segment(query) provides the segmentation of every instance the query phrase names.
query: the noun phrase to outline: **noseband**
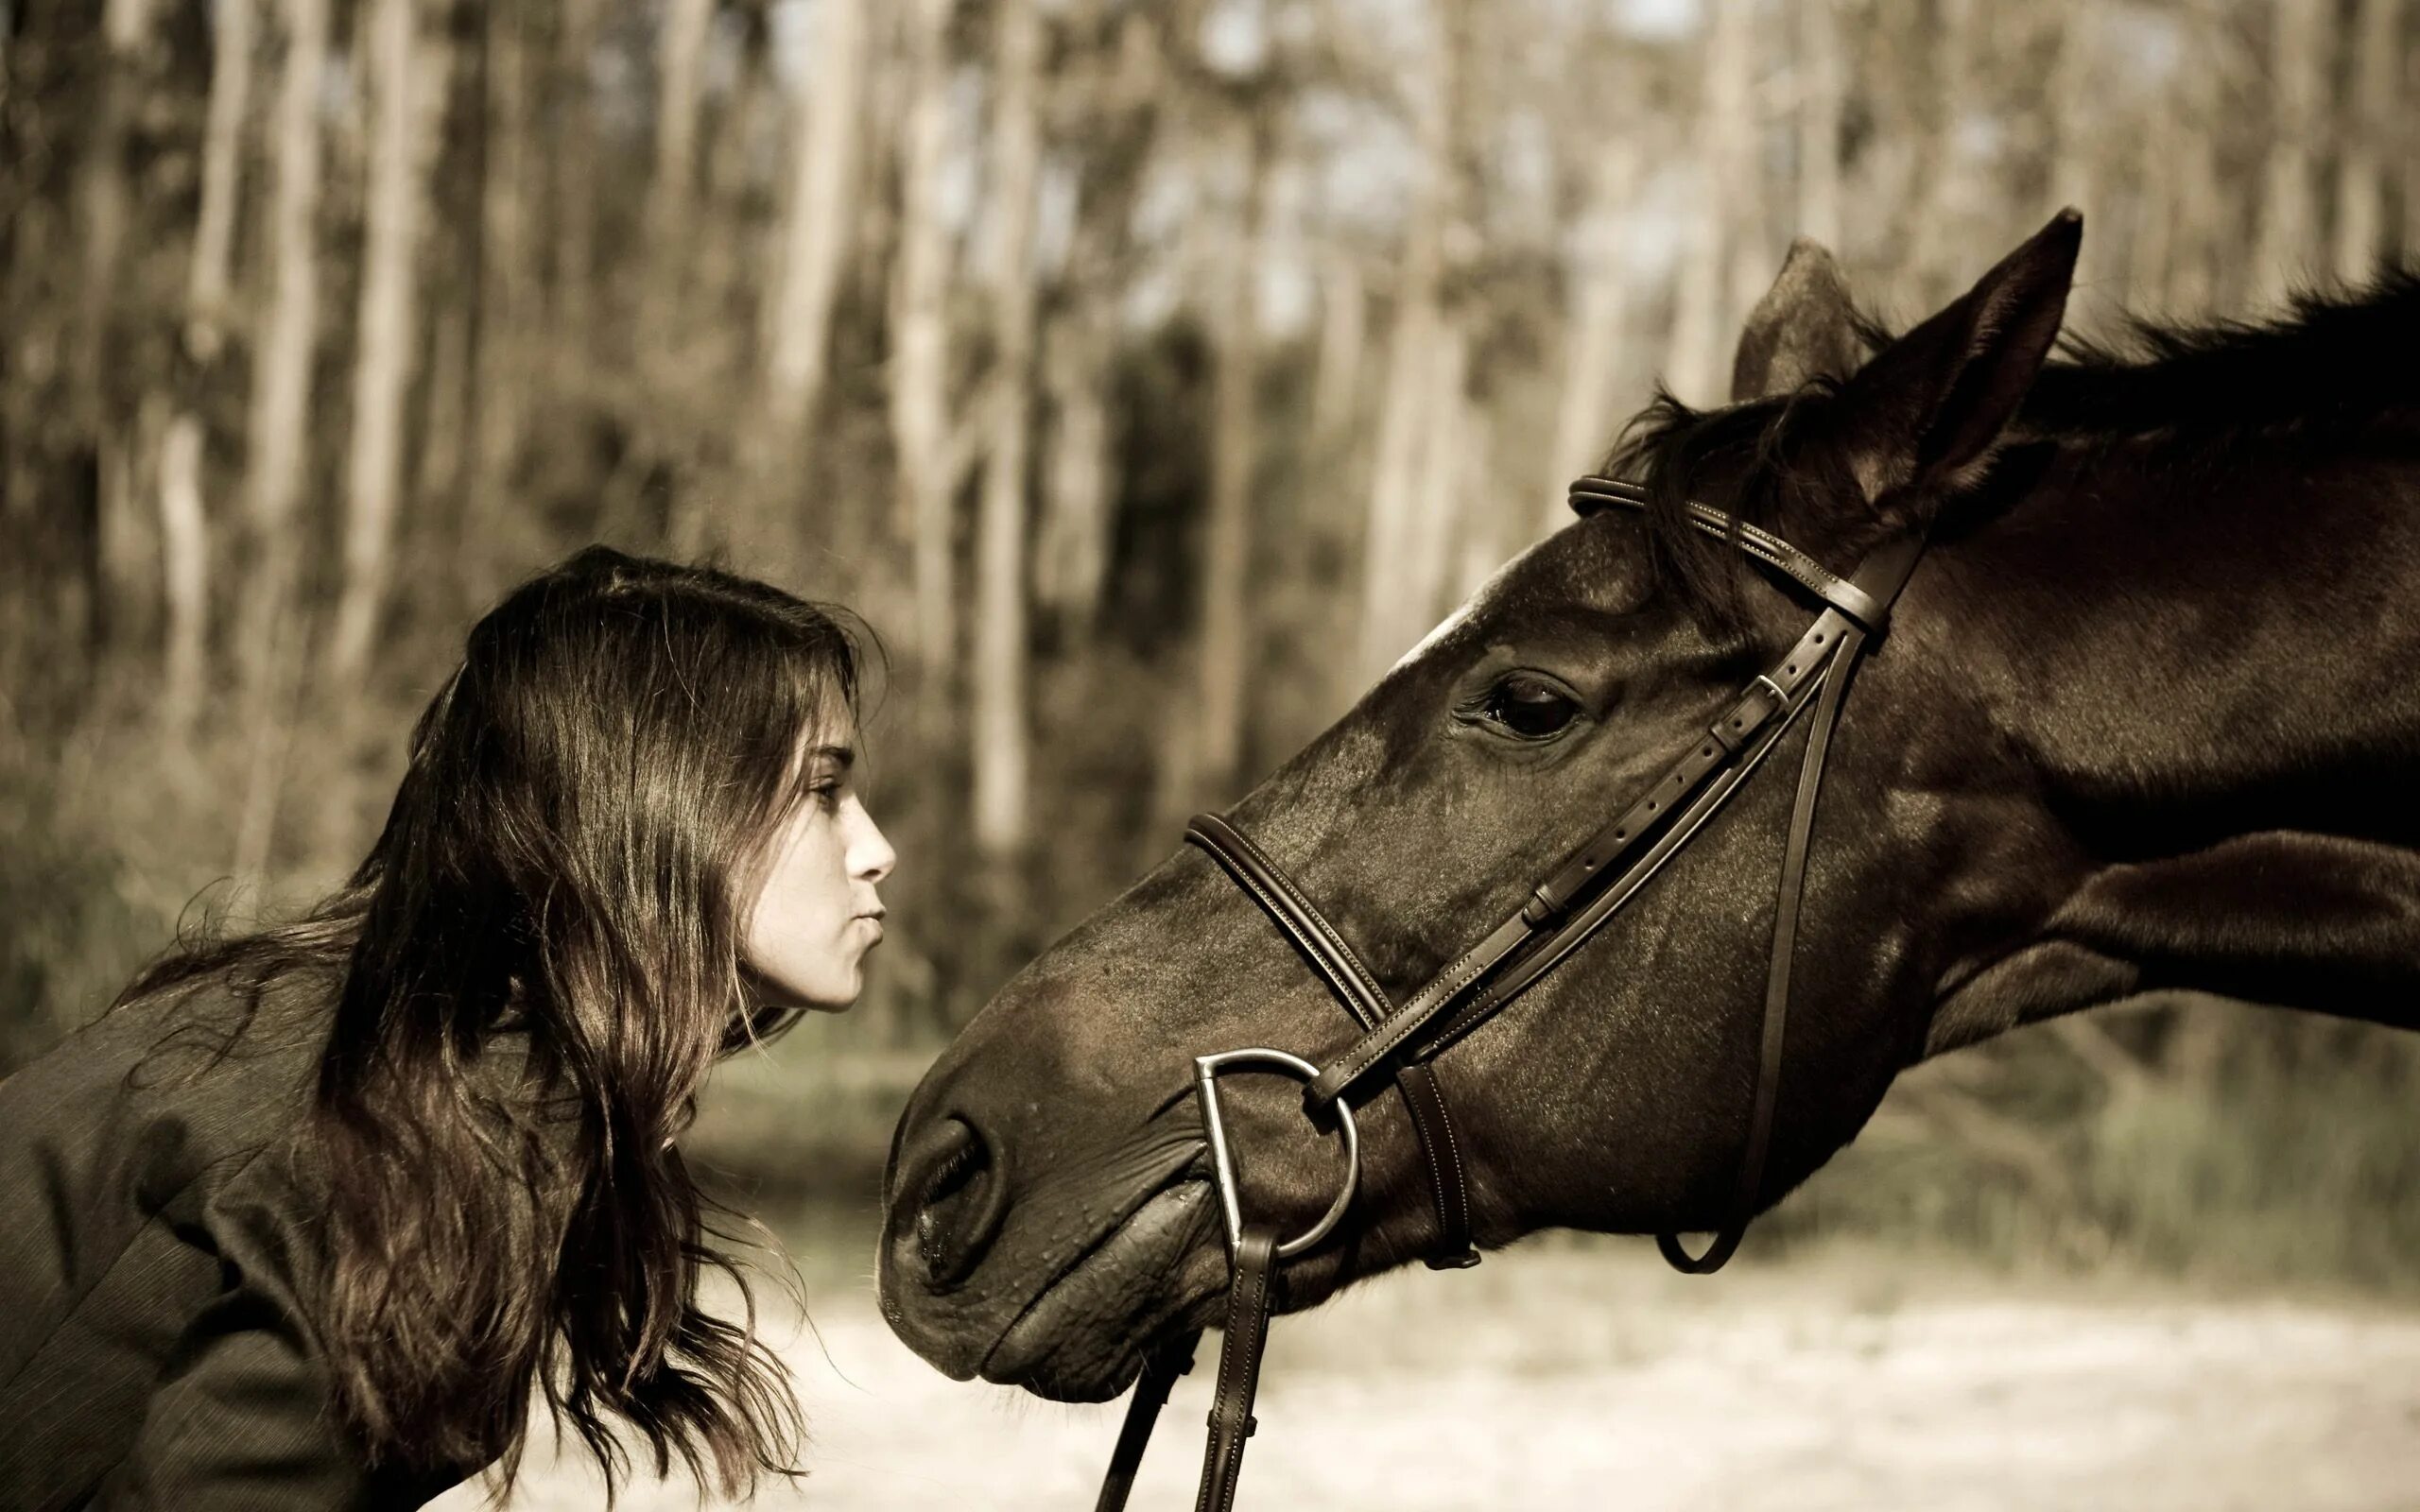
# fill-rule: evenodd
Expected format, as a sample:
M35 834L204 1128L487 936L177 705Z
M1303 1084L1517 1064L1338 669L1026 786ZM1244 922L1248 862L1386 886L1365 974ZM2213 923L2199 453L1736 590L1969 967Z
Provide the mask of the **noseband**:
M1675 1232L1657 1236L1664 1259L1685 1274L1710 1274L1733 1256L1757 1207L1777 1097L1805 867L1825 759L1855 667L1887 619L1926 542L1914 533L1879 545L1844 579L1777 536L1691 501L1687 522L1782 574L1824 606L1786 656L1756 678L1686 751L1531 893L1525 904L1398 1005L1391 1001L1344 938L1253 841L1214 815L1194 817L1184 838L1205 850L1270 919L1362 1028L1359 1036L1322 1068L1283 1051L1249 1047L1198 1058L1195 1075L1226 1228L1232 1270L1225 1335L1197 1512L1227 1512L1234 1499L1280 1262L1324 1240L1352 1204L1360 1172L1353 1105L1386 1071L1408 1105L1438 1218L1437 1267L1475 1264L1465 1177L1449 1117L1425 1063L1527 989L1594 934L1720 809L1810 706L1816 714L1802 763L1782 865L1768 975L1756 1086L1737 1176L1722 1227L1704 1252L1691 1256ZM1281 1072L1305 1081L1305 1109L1315 1120L1334 1119L1348 1156L1343 1183L1322 1220L1283 1243L1270 1226L1246 1222L1217 1088L1220 1074L1244 1067ZM1096 1512L1122 1509L1157 1414L1176 1378L1190 1368L1199 1332L1179 1335L1146 1362ZM1570 505L1584 517L1609 507L1644 510L1649 497L1638 485L1591 474L1571 485Z

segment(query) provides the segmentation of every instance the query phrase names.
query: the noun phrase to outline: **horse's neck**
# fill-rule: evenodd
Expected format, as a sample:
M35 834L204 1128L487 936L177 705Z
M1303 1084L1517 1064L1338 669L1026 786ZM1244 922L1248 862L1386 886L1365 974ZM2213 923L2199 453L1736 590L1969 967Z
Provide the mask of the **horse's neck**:
M2006 901L2013 933L1987 957L1968 960L1935 1017L1928 1053L2025 1022L2148 991L2181 988L2420 1029L2420 805L2410 785L2420 773L2420 473L2349 465L2238 473L2193 496L2119 507L2158 474L2100 475L2071 486L2022 532L1985 532L1950 585L1985 608L1941 655L1974 651L1982 704L2017 782L2033 785L2027 843L2061 858L2033 868L2038 896Z

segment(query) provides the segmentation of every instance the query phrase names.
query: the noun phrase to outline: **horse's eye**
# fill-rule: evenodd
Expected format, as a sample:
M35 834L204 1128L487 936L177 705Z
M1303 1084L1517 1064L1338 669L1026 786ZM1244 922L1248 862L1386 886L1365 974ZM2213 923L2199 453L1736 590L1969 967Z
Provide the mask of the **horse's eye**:
M1544 740L1563 732L1579 713L1579 703L1562 686L1534 676L1515 674L1495 683L1486 694L1478 712L1480 717L1510 734L1525 740Z

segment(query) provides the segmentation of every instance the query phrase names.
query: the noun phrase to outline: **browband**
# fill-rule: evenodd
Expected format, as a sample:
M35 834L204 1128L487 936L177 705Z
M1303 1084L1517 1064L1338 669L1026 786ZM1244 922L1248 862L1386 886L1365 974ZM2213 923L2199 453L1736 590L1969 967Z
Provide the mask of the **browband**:
M1688 523L1702 532L1723 541L1785 573L1870 633L1878 633L1887 616L1889 597L1878 599L1860 584L1841 578L1780 537L1693 500L1685 504ZM1567 492L1571 508L1584 519L1608 505L1642 511L1650 507L1650 496L1643 485L1593 474L1575 480Z

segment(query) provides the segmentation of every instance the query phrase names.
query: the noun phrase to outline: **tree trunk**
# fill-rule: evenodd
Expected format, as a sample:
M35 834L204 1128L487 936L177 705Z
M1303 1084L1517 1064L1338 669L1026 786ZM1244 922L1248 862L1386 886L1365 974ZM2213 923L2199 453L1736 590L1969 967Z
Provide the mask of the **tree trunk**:
M153 20L151 0L106 0L101 16L102 60L95 112L78 169L77 202L81 247L78 334L71 355L78 443L93 459L96 491L96 577L92 597L99 640L126 645L146 627L150 599L147 582L151 543L131 482L134 468L129 441L134 421L114 316L125 295L125 251L135 208L126 163Z
M2403 226L2400 251L2407 263L2420 263L2420 112L2403 111L2397 133L2394 139L2403 165L2402 183ZM2405 50L2405 99L2420 99L2420 45Z
M356 50L363 56L373 114L354 386L341 583L327 653L330 686L352 687L366 667L384 602L401 486L405 402L415 356L416 286L422 210L445 94L443 39L422 40L415 0L372 0Z
M237 657L246 693L244 716L255 721L268 717L281 638L302 644L302 635L280 637L277 626L292 612L303 535L297 514L306 472L311 372L317 335L318 269L314 222L320 188L322 142L319 108L328 43L328 0L282 0L285 43L272 118L273 195L266 253L271 268L271 287L255 351L248 450L248 524L253 571L242 595Z
M1320 260L1321 321L1317 340L1311 418L1313 441L1323 452L1333 452L1354 434L1366 343L1366 298L1359 262L1351 251L1337 248Z
M2325 77L2327 10L2322 0L2273 0L2272 66L2273 107L2254 249L2254 295L2258 304L2280 305L2294 287L2311 276L2317 245L2313 180L2316 134Z
M249 109L256 40L253 0L220 0L212 7L212 64L203 139L199 209L182 341L190 371L166 426L160 457L159 502L164 569L164 658L161 718L172 741L188 739L205 693L209 592L209 541L203 477L207 437L198 404L222 352L231 310L231 266L238 205L244 128Z
M1797 0L1800 82L1796 101L1798 187L1796 232L1838 252L1841 233L1841 146L1842 108L1847 82L1834 0Z
M1434 409L1441 350L1449 342L1443 284L1446 230L1459 219L1461 180L1456 149L1459 27L1448 14L1439 16L1421 55L1421 74L1413 90L1421 151L1418 184L1410 206L1396 280L1386 383L1378 423L1363 555L1362 618L1354 684L1365 685L1414 642L1430 620L1443 580L1413 576L1425 564L1442 573L1442 563L1421 550L1423 490L1433 444L1443 419ZM1461 11L1464 0L1448 0L1447 11Z
M2202 38L2202 55L2187 54L2177 72L2175 180L2172 248L2168 263L2164 290L2167 314L2185 320L2207 318L2221 296L2221 276L2237 238L2225 223L2226 198L2221 187L2216 146L2232 51L2213 44L2222 33L2220 0L2193 0L2187 14L2191 35Z
M915 645L921 664L927 713L939 713L956 662L952 501L956 490L948 413L951 236L942 195L950 153L948 29L956 0L910 0L903 24L908 56L906 113L900 136L899 247L889 291L891 341L887 404L897 477L897 523L912 552Z
M2396 135L2401 124L2396 87L2403 60L2401 0L2360 0L2352 52L2353 71L2350 118L2338 157L2336 208L2335 265L2338 281L2349 287L2364 284L2378 275L2386 251L2386 161L2397 149Z
M766 334L766 461L786 472L805 454L826 374L832 318L855 230L852 212L866 54L866 0L818 0L818 26L804 99L794 111L789 158L794 170L786 202Z
M691 223L705 55L715 8L713 0L667 0L661 11L657 41L657 68L660 100L656 119L653 171L648 198L648 265L653 276L648 313L650 354L681 337L689 248L696 230Z
M230 290L233 236L239 209L243 134L250 106L256 43L255 0L214 0L212 7L212 62L202 151L201 180L185 330L186 352L199 364L216 361L232 314Z
M165 636L160 714L162 727L174 743L188 739L199 711L207 679L208 542L207 513L201 485L205 436L199 415L186 408L176 413L168 422L161 450L159 501L163 550Z
M977 529L973 835L980 852L1002 858L1021 849L1028 833L1028 734L1027 707L1026 492L1035 303L1031 248L1040 156L1037 101L1042 30L1034 0L1001 0L994 16L996 54L989 195L992 219L994 372L987 398L989 429Z
M1720 404L1726 396L1725 381L1732 340L1730 304L1739 299L1737 284L1754 281L1740 265L1754 238L1739 235L1739 227L1754 225L1754 147L1756 129L1751 90L1754 38L1751 0L1707 0L1708 35L1696 137L1702 147L1702 178L1681 266L1666 369L1668 383L1683 401L1696 404Z
M1130 9L1116 22L1115 34L1083 47L1051 90L1055 111L1081 124L1081 147L1069 155L1077 167L1077 201L1066 260L1057 278L1057 309L1045 333L1044 376L1050 419L1032 579L1035 600L1053 611L1064 635L1088 636L1107 576L1117 483L1108 396L1117 340L1117 306L1132 278L1132 231L1137 200L1151 171L1167 77L1159 19Z
M1939 0L1929 47L1919 50L1931 67L1926 136L1918 175L1907 206L1910 221L1907 265L1922 303L1928 308L1946 301L1962 283L1972 242L1975 176L1961 146L1962 122L1975 103L1976 13L1979 0Z
M1634 134L1617 131L1597 147L1589 204L1582 215L1568 277L1574 295L1553 445L1540 492L1539 534L1549 534L1570 520L1564 491L1571 479L1600 462L1613 435L1612 392L1629 312L1622 252L1628 206L1636 191L1642 154Z
M2066 9L2059 21L2061 30L2048 90L2050 139L2048 214L2069 205L2083 211L2087 226L2098 225L2100 233L2085 238L2075 284L2078 296L2099 302L2107 282L2103 274L2116 243L2100 194L2099 146L2109 135L2109 124L2100 109L2101 86L2098 67L2105 44L2095 8L2084 6ZM2143 208L2137 203L2135 233L2140 233Z
M1460 460L1454 474L1462 503L1451 596L1458 602L1471 596L1513 555L1531 542L1526 525L1512 502L1500 497L1497 481L1503 474L1495 456L1495 416L1485 404L1468 400L1461 407L1458 430Z
M1043 466L1044 508L1035 551L1033 592L1036 602L1059 617L1073 635L1088 633L1106 580L1115 490L1111 430L1105 388L1114 338L1108 304L1110 294L1080 277L1067 294L1070 306L1050 322L1044 339L1044 382L1051 421Z
M1463 321L1450 313L1439 324L1427 371L1426 427L1410 527L1404 551L1407 585L1417 594L1414 637L1461 598L1456 550L1466 532L1465 513L1485 507L1471 491L1471 410L1468 395L1469 336ZM1408 637L1398 653L1413 642Z
M2140 143L2135 180L2140 187L2135 224L2127 250L2124 306L2141 315L2160 310L2173 315L2171 269L2176 262L2186 190L2182 181L2191 170L2183 161L2186 149L2176 118L2183 102L2172 83L2163 98L2150 101L2138 129Z
M1252 543L1253 480L1257 461L1258 341L1256 301L1269 153L1262 129L1248 119L1229 124L1240 173L1239 196L1211 269L1214 306L1207 312L1213 366L1210 496L1203 554L1202 620L1199 650L1197 791L1206 799L1219 803L1232 797L1243 751L1249 653L1246 588Z
M551 292L552 329L547 333L546 351L552 358L558 392L576 393L591 381L596 317L597 103L593 79L602 0L561 0L551 86L555 111L545 156L552 170L553 283ZM496 4L496 12L524 12L527 5Z
M507 502L526 435L530 391L542 377L533 359L541 311L529 212L538 181L531 169L527 115L533 69L522 5L494 5L487 9L480 37L482 87L479 93L477 249L475 260L468 395L471 473L456 572L471 608L493 593L500 557L495 539L508 516Z

